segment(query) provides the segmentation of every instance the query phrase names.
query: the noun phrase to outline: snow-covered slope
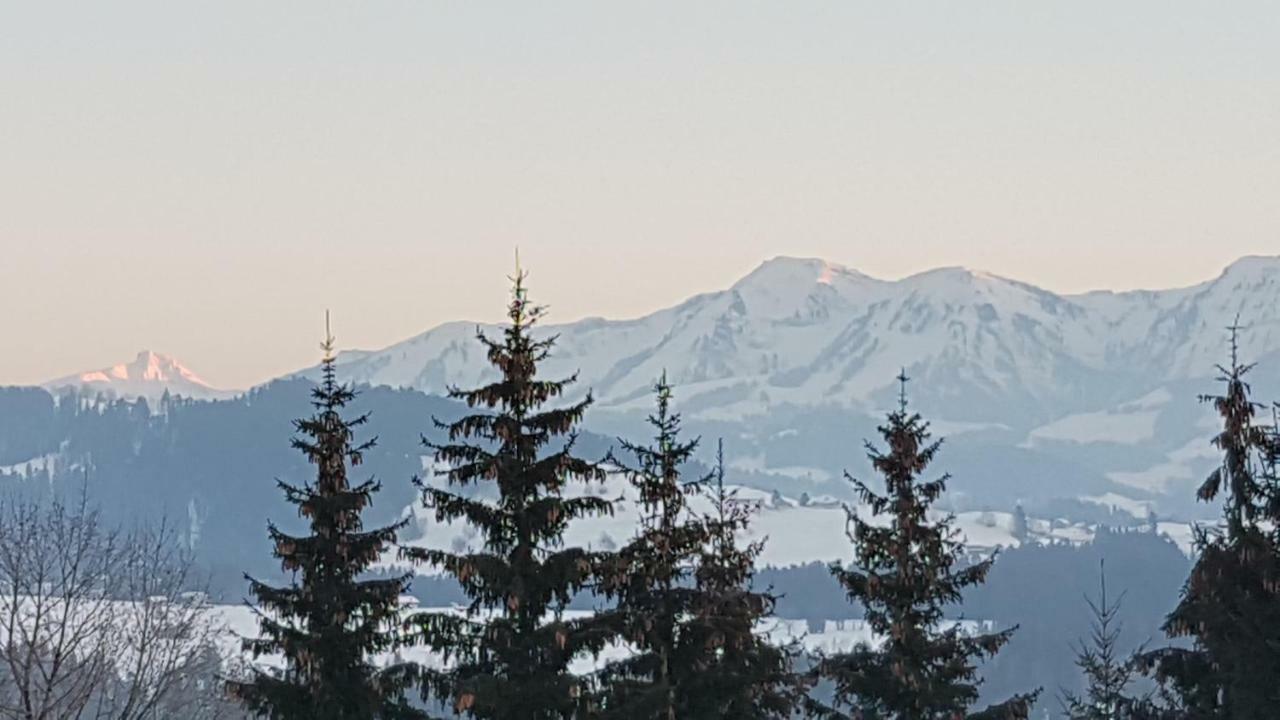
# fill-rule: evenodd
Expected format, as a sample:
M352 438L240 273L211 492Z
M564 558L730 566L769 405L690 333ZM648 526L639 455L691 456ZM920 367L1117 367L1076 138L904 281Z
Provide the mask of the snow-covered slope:
M884 639L875 634L866 621L849 619L826 621L820 632L811 630L807 621L768 617L759 621L756 630L778 645L798 644L810 654L848 652L860 645L878 646ZM233 671L253 667L267 671L283 667L284 659L280 654L270 654L254 657L243 650L243 639L260 636L259 619L254 608L243 605L210 605L207 618L216 629L215 642L221 656L229 660L228 669ZM613 640L597 654L583 653L574 658L569 667L570 672L582 676L598 670L607 664L630 657L635 649ZM426 648L415 646L392 653L386 652L373 656L374 665L383 666L392 662L413 662L429 668L444 669L456 662ZM455 607L418 607L412 597L404 596L401 613L406 619L416 613L462 615L462 609ZM997 627L992 621L943 620L939 625L944 628L957 627L964 633L989 632ZM571 610L563 613L562 618L573 619L591 616L589 612Z
M60 378L44 383L43 387L56 391L70 387L122 398L144 397L153 403L161 398L167 390L171 395L195 399L216 399L233 396L235 392L212 387L196 374L172 357L144 350L131 362Z
M1132 400L1168 381L1209 375L1224 355L1224 330L1239 314L1246 327L1240 341L1255 356L1280 350L1280 258L1243 258L1215 279L1195 287L1159 292L1097 293L1064 297L1020 282L959 268L938 269L889 283L815 259L778 258L767 262L726 290L700 295L681 304L635 320L611 321L591 319L543 329L561 337L547 368L548 374L580 373L582 389L592 387L602 410L642 407L653 379L666 370L686 401L705 417L740 420L766 413L778 405L877 407L901 367L918 380L918 389L946 420L981 420L987 412L973 401L1016 403L990 415L1026 414L1047 422L1065 411L1089 409L1093 398L1115 403ZM441 392L450 384L472 384L490 375L481 347L474 342L475 324L451 322L386 349L342 357L342 372L356 381Z
M786 567L815 562L846 562L849 558L846 505L832 499L799 499L739 486L734 491L739 501L750 503L757 509L749 529L741 535L744 543L763 542L759 566ZM1028 519L1026 536L1018 537L1014 513L994 511L969 511L954 514L954 526L969 552L986 555L998 549L1019 546L1022 542L1079 544L1093 540L1096 524L1032 518ZM612 517L582 518L571 525L565 544L610 551L629 542L638 523L639 504L634 488L620 475L614 474L597 486L572 485L565 491L572 497L589 493L616 500ZM401 545L462 552L477 551L482 541L474 528L464 523L437 521L433 511L418 503L405 509L408 526L401 538ZM1160 531L1178 540L1191 536L1186 524L1170 523ZM888 522L888 517L875 518L869 506L852 504L847 506L868 522ZM703 514L713 511L709 498L694 495L690 502L693 512ZM1093 499L1099 504L1120 505L1127 501L1117 496ZM398 561L390 554L385 565L396 568ZM939 510L932 516L937 521L948 514ZM432 573L430 569L416 568L418 572Z
M1205 445L1213 427L1212 410L1195 402L1199 394L1215 390L1216 365L1227 359L1228 327L1240 319L1239 343L1244 357L1263 366L1253 378L1262 401L1280 392L1280 294L1280 257L1244 257L1202 285L1170 290L1059 295L1024 283L962 268L943 268L888 282L820 260L780 257L766 262L727 289L695 296L676 306L633 320L590 319L539 329L560 338L544 369L546 376L580 375L574 394L592 390L596 399L587 427L611 433L639 432L638 420L650 409L652 381L665 371L676 387L678 405L693 431L730 439L731 462L776 479L813 481L815 492L835 492L842 468L858 469L860 439L874 435L874 421L896 403L898 373L903 368L912 379L911 401L951 443L963 472L955 486L983 506L1000 496L1029 500L1048 497L1087 498L1116 493L1138 504L1167 497L1175 503L1156 503L1158 513L1197 512L1190 490L1213 460ZM340 371L347 380L441 393L450 385L471 386L494 377L474 333L496 334L499 328L455 321L385 349L340 355Z

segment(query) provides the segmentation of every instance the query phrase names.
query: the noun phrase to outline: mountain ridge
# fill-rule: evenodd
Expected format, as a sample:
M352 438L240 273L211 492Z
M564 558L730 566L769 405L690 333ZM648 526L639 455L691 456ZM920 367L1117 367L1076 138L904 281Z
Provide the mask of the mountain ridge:
M632 397L665 369L673 380L698 396L749 377L787 401L811 404L823 399L851 405L874 398L903 366L922 377L1001 389L1019 384L1038 395L1057 381L1055 366L1081 366L1082 371L1117 372L1129 364L1135 373L1172 381L1212 371L1226 326L1241 312L1247 327L1243 340L1265 352L1280 350L1275 306L1280 299L1280 257L1249 256L1234 263L1212 280L1182 288L1059 295L1027 283L965 268L940 268L886 281L821 259L778 257L764 262L726 289L697 294L682 302L640 317L616 320L590 319L545 325L543 332L562 336L548 371L563 374L581 370L582 386L592 385L601 406L624 408ZM449 385L483 380L483 356L464 347L477 328L494 330L496 325L450 321L381 350L339 355L340 368L351 380L441 392ZM801 376L807 377L807 394L792 392Z
M214 387L189 368L171 356L149 350L138 351L133 361L76 373L42 383L41 387L54 391L73 389L123 398L146 398L151 404L161 399L167 391L170 395L200 400L222 399L233 396L238 392Z
M1015 280L961 268L941 268L895 280L882 280L815 258L774 258L725 288L700 294L642 317L619 320L591 319L541 326L537 335L560 335L556 348L541 368L544 377L580 376L565 401L578 400L590 389L596 399L586 427L609 436L642 433L654 379L666 371L690 432L729 440L731 462L760 486L794 493L841 493L841 473L861 463L860 444L897 400L896 376L906 369L912 404L947 438L957 473L972 480L962 506L1001 507L999 497L1042 501L1052 498L1155 509L1193 518L1209 509L1194 503L1194 487L1212 465L1213 412L1196 398L1216 390L1216 366L1227 359L1228 328L1240 318L1242 358L1263 365L1252 377L1259 401L1280 398L1280 350L1280 257L1252 257L1238 260L1211 280L1184 288L1061 295ZM498 333L501 326L455 320L380 350L347 351L338 355L340 380L442 395L452 386L473 387L494 377L475 332ZM206 385L184 391L153 381L134 390L153 400L165 390L190 397L210 392ZM313 367L288 375L314 377Z
M701 294L638 318L547 324L535 334L560 338L541 370L546 377L580 377L566 400L579 399L590 389L596 401L586 420L594 430L626 435L643 430L654 379L666 372L691 432L731 440L736 462L793 491L838 492L840 472L862 460L848 445L875 435L875 424L897 403L897 375L906 369L912 406L948 435L959 470L975 479L973 503L984 505L1005 492L1015 499L1054 496L1094 503L1153 504L1160 511L1195 517L1209 509L1195 505L1193 487L1214 462L1209 442L1213 416L1196 398L1216 389L1217 366L1227 359L1228 327L1238 323L1242 357L1280 369L1280 257L1243 257L1210 280L1183 288L1060 295L1026 283L964 268L943 268L884 281L816 258L774 258L726 288ZM339 355L341 379L442 394L450 386L470 387L494 379L475 332L499 333L499 325L452 321L381 350ZM1253 377L1260 401L1280 397L1280 373L1261 371Z

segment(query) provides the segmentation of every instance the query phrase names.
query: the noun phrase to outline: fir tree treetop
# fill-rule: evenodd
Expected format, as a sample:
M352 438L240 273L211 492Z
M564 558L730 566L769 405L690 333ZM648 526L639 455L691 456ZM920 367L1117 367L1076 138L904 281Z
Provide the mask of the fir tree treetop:
M598 651L609 638L599 618L568 620L561 615L574 594L594 585L609 553L564 546L564 534L575 520L612 513L612 501L588 494L566 495L569 484L602 482L607 476L602 464L575 455L576 427L592 401L589 391L581 401L558 407L547 407L577 379L544 380L538 376L539 365L554 347L555 337L533 339L531 332L544 310L528 301L524 270L517 268L507 309L508 322L500 340L477 333L498 378L473 389L450 388L450 396L465 403L473 411L450 423L437 423L447 436L443 442L423 441L433 452L447 486L441 488L416 479L424 501L438 522L463 521L477 530L483 546L474 552L452 552L431 548L403 548L404 558L437 568L457 580L468 600L466 618L424 612L413 619L420 641L456 662L446 671L424 674L424 685L438 697L450 698L459 714L489 720L558 720L569 717L590 701L582 680L569 673L569 663L579 655Z
M847 508L848 535L855 549L850 566L835 565L830 570L852 600L862 604L868 626L884 641L878 649L866 647L821 659L815 673L835 682L837 705L882 720L951 720L955 718L1024 718L1037 693L1021 695L977 713L969 710L978 698L977 660L994 656L1008 641L1015 629L987 633L966 631L958 624L944 624L945 613L961 599L963 589L983 583L995 558L964 564L964 548L951 515L930 519L931 508L945 490L950 476L923 478L942 444L931 437L927 421L909 409L906 392L908 377L900 373L898 406L878 429L885 449L866 443L870 463L883 482L883 492L846 473L860 500L881 523L862 518L855 508Z
M403 522L371 530L364 529L362 515L380 486L373 478L352 486L348 469L359 466L375 441L355 442L355 429L367 422L367 415L345 417L343 411L356 395L352 388L337 382L333 341L327 318L320 383L312 390L313 415L294 422L297 435L291 443L315 468L315 480L299 485L277 480L277 485L307 524L307 534L295 536L270 523L268 531L283 569L295 578L289 585L276 586L248 577L262 635L245 641L245 648L256 657L273 652L285 656L284 672L256 671L250 679L228 683L230 691L252 711L273 720L383 720L426 717L403 698L413 668L401 664L378 669L372 656L394 650L401 646L399 598L410 582L408 573L380 579L361 576L391 547Z

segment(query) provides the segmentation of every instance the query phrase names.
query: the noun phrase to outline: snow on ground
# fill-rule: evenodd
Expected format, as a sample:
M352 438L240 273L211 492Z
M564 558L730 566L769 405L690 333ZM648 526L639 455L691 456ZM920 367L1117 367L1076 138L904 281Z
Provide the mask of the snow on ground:
M807 622L773 619L763 622L762 627L768 627L767 623L777 623L767 631L774 642L799 642L810 654L823 654L844 653L861 644L875 649L882 644L884 638L876 635L865 620L827 620L822 630L810 633ZM940 622L940 630L946 630L958 626L964 634L994 631L996 625L990 621L956 620Z
M763 470L768 473L801 480L806 480L814 482L824 482L833 478L832 473L823 469L805 466L785 466L781 467L768 467Z
M1081 545L1092 541L1097 527L1080 524L1065 525L1067 524L1055 528L1050 533L1048 537L1056 541L1065 541L1074 545Z
M1105 442L1135 445L1151 440L1155 437L1155 426L1162 408L1170 403L1173 397L1167 389L1161 388L1115 408L1097 412L1079 413L1065 416L1031 431L1023 445L1029 447L1040 441L1066 441L1084 444Z
M1191 441L1180 448L1169 453L1168 457L1175 462L1189 463L1198 460L1218 460L1221 456L1221 452L1212 445L1212 434ZM1211 428L1219 430L1217 419Z
M1176 483L1190 480L1195 476L1193 467L1218 458L1218 452L1210 443L1210 438L1198 438L1167 454L1167 462L1162 462L1140 471L1115 471L1107 473L1108 478L1120 484L1155 493L1165 493Z
M1164 493L1173 484L1178 481L1190 479L1192 475L1191 469L1183 464L1167 462L1158 464L1140 471L1114 471L1107 473L1108 479L1120 484L1142 490L1158 493Z
M258 637L259 633L258 617L254 609L243 605L219 605L211 607L211 621L221 628L217 638L217 646L222 657L236 659L264 669L282 668L284 664L284 657L278 653L252 658L242 650L242 639ZM383 653L374 657L375 664L386 664L392 661L409 661L433 668L441 668L447 666L442 656L425 648L406 648L394 653ZM630 652L625 645L615 644L607 648L598 657L582 656L571 665L571 671L577 674L587 674L613 660L626 656ZM464 610L454 607L420 608L409 601L403 604L402 615L408 617L415 613L434 613L462 616ZM584 611L567 611L563 616L568 619L579 618L591 614Z
M1083 501L1096 504L1116 510L1125 512L1136 518L1144 518L1151 515L1153 502L1137 500L1115 493L1107 493L1097 496L1083 496L1078 499Z
M10 642L9 623L23 643L36 641L69 654L67 659L86 660L86 652L109 651L112 665L108 670L124 681L134 676L143 657L154 663L176 663L200 651L202 641L211 637L222 651L229 628L221 619L221 612L208 603L204 592L181 593L177 597L155 596L142 601L109 600L85 587L69 590L64 588L51 588L43 595L6 595L0 603L6 622L0 626L0 643ZM202 619L211 622L211 626L201 626ZM212 633L201 632L212 628ZM108 631L114 634L98 635Z
M833 498L812 499L804 506L796 499L752 488L734 487L739 500L759 506L750 528L742 536L743 542L764 542L758 562L759 566L787 567L815 562L847 561L853 554L847 531L846 506ZM612 475L605 483L589 488L595 495L616 500L614 516L579 519L570 524L565 545L611 550L628 542L638 524L638 508L633 490L623 476ZM475 530L462 522L437 523L433 512L418 503L405 510L412 526L403 545L463 552L478 550L483 540ZM997 511L973 511L956 514L955 526L969 550L980 553L1021 544L1014 534L1014 515ZM1060 541L1080 543L1092 540L1094 528L1078 523L1038 521L1029 523L1034 542ZM690 504L696 513L710 513L710 499L698 495ZM859 506L853 508L860 518L870 519L869 507ZM437 571L423 567L416 571L429 575ZM568 494L581 494L585 488L579 485ZM385 564L396 565L390 557Z
M1173 400L1173 396L1167 388L1159 388L1137 399L1120 407L1122 410L1131 409L1155 409L1166 405Z
M751 488L734 488L740 501L757 504L761 510L743 540L766 540L760 564L780 567L817 561L828 562L849 556L849 543L844 533L846 518L842 505L827 503L801 507L798 500ZM566 539L566 545L608 549L628 542L639 521L639 508L631 485L621 475L613 475L603 484L591 486L590 492L598 496L617 500L613 517L582 518L571 523ZM456 552L478 549L482 540L473 529L461 522L437 523L433 512L418 503L406 510L417 533L408 533L415 539L404 541L405 545L452 550ZM712 508L709 498L697 495L690 504L696 513L710 513ZM585 487L580 485L571 489L568 495L581 495ZM420 572L431 573L429 568Z
M776 645L799 643L810 654L847 652L860 645L878 646L881 642L864 620L828 620L821 631L812 632L807 621L770 617L761 620L756 628ZM249 606L217 605L210 608L211 621L221 628L217 642L222 657L238 659L265 669L283 667L283 657L277 654L252 659L242 651L241 640L259 635L257 616ZM598 656L582 655L573 662L570 671L583 676L599 669L606 664L629 656L634 650L624 643L612 643ZM431 668L442 668L448 666L440 655L423 648L407 648L395 653L385 653L374 658L376 664L384 664L394 660L415 662ZM967 620L941 622L942 629L958 626L967 633L992 631L993 623ZM406 617L414 613L440 613L461 616L464 612L457 607L419 608L406 602L403 613ZM590 616L588 611L569 611L563 614L566 620Z
M759 560L759 564L780 567L799 565L817 561L826 563L847 560L852 554L850 543L845 533L847 518L842 506L811 507L788 507L780 509L764 509L756 518L744 539L751 541L764 541L763 551Z
M1188 557L1192 556L1194 549L1194 527L1186 523L1160 522L1157 525L1157 532L1170 538Z
M1024 445L1029 446L1039 441L1066 441L1084 444L1108 442L1133 445L1150 440L1155 436L1155 425L1160 412L1153 410L1141 410L1136 412L1112 411L1084 413L1069 415L1032 430Z
M930 430L938 437L945 437L950 438L967 433L991 430L1007 431L1011 429L1008 425L1001 423L957 421L941 419L929 419Z
M50 453L15 464L0 466L0 474L20 475L26 477L39 472L46 471L52 474L59 457L59 453Z
M1014 517L1011 513L1003 512L983 511L959 513L956 517L956 524L967 547L972 550L984 551L1002 547L1013 547L1021 544L1013 535Z

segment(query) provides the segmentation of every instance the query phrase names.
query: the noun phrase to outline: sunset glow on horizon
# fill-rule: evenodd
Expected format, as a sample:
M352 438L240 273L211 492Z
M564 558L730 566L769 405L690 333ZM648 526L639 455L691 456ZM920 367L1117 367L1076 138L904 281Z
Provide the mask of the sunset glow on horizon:
M108 4L0 2L0 89L7 109L0 116L1 331L14 349L0 357L0 384L25 384L113 366L147 348L170 353L219 387L243 387L315 363L326 308L343 348L381 348L449 320L499 321L517 244L530 274L531 298L551 306L551 321L636 317L729 285L772 256L814 257L889 280L942 266L965 266L1061 292L1186 286L1211 279L1241 255L1280 255L1280 7L1244 1L1228 11L1188 0L1028 5L1018 2L796 5L760 2L658 3L451 3L402 0L359 6L333 2L201 3L126 0Z

